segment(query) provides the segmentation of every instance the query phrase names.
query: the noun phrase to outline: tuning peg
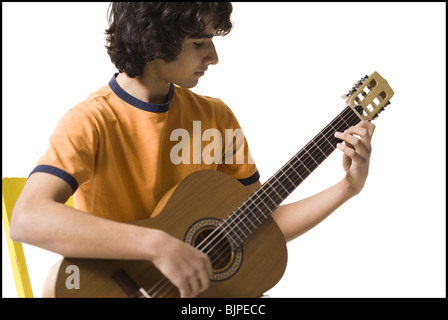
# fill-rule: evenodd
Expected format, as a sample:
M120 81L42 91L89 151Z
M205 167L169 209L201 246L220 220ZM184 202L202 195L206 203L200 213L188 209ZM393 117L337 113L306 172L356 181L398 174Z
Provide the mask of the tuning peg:
M387 101L382 108L379 109L378 114L383 111L384 111L387 106L391 104L391 102L389 101Z
M353 82L354 86L352 88L348 93L341 96L341 98L345 100L355 93L359 87L361 87L364 82L368 79L368 78L367 74L366 76L361 78L360 80Z
M382 108L379 109L377 113L376 113L372 119L372 120L376 120L381 112L384 111L387 106L391 104L391 102L389 101L387 101Z
M361 86L368 78L367 74L366 76L363 77L359 80L354 82L353 84L359 88L359 86Z
M342 99L346 99L355 93L357 89L356 87L352 87L352 88L348 93L341 96Z

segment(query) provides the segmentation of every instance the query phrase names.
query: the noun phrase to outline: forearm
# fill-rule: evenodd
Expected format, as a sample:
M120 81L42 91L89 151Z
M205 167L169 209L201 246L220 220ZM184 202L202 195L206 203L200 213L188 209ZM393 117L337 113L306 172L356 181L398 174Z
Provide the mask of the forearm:
M60 254L64 256L92 258L140 259L150 260L152 256L151 248L155 247L160 236L160 231L117 222L90 215L60 203L49 200L32 201L32 204L23 204L14 210L11 237L15 240L31 244Z
M312 196L296 202L280 206L272 215L282 231L287 241L291 241L314 227L326 218L345 202L356 194L348 185L345 180L341 180L339 183Z

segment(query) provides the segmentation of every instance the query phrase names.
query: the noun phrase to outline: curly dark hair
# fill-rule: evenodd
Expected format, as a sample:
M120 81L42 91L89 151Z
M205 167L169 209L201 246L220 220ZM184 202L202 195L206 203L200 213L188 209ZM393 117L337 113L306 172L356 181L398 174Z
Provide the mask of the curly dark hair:
M231 31L233 24L230 18L232 11L232 6L230 2L112 2L108 10L109 28L105 30L107 44L106 48L112 62L120 72L124 72L131 78L142 75L146 63L158 58L162 59L167 63L173 61L180 54L182 42L186 37L199 38L205 34L206 27L204 17L210 16L214 27L217 31L216 35L226 35Z

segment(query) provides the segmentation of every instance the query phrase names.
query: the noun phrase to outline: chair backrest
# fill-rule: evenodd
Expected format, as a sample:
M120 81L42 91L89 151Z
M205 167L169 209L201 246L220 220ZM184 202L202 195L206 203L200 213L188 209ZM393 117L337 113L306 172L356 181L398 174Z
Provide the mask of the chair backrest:
M6 237L15 283L18 297L33 297L33 294L23 249L22 244L12 241L9 236L10 224L12 212L15 204L28 178L20 177L18 178L2 178L2 218L5 230ZM74 207L73 197L71 197L65 204Z

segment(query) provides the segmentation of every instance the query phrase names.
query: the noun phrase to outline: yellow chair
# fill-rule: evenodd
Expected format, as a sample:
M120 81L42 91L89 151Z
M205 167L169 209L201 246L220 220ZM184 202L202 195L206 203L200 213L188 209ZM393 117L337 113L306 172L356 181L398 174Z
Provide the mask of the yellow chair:
M33 297L33 294L23 249L22 244L12 241L9 236L10 224L12 212L15 204L26 182L27 178L19 177L21 178L2 178L2 217L5 230L6 238L11 261L14 278L18 297ZM70 197L66 204L72 207L74 206L73 197Z

